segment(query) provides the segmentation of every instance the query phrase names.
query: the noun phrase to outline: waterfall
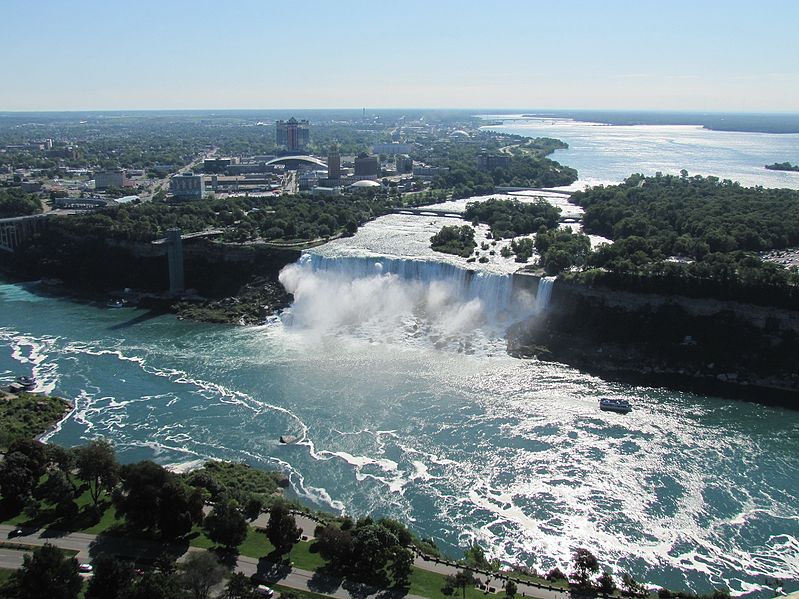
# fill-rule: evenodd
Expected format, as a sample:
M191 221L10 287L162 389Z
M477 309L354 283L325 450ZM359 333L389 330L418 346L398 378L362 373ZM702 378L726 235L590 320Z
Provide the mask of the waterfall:
M514 275L468 270L439 261L367 256L328 256L307 252L294 264L285 267L280 274L280 282L295 296L292 306L282 314L281 321L291 330L317 339L354 338L374 342L431 347L467 353L495 353L503 350L506 327L530 314L534 299L522 284L514 289Z
M376 277L394 276L403 281L417 283L427 287L437 284L445 284L453 290L453 300L464 302L480 300L486 312L496 314L511 309L513 297L513 276L508 274L498 274L480 271L465 270L454 265L435 261L380 257L329 257L311 253L304 253L298 264L314 273L324 274L346 281Z
M540 313L544 312L547 308L550 301L555 279L555 277L542 277L539 281L538 291L536 297L536 311Z

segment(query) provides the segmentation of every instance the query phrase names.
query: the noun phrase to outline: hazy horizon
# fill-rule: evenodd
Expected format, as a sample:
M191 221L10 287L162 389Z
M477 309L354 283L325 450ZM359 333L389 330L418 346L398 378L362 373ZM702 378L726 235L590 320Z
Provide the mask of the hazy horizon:
M277 107L243 107L239 108L217 107L183 108L84 108L62 109L20 110L8 110L0 109L0 115L13 114L107 113L158 113L187 112L201 113L220 112L320 112L360 112L365 108L367 112L388 111L410 111L429 112L438 111L465 112L481 115L502 115L527 114L544 117L548 115L561 116L567 113L644 114L707 115L778 115L795 116L799 115L799 110L750 111L674 109L610 108L583 107L575 108L529 108L465 107L435 106L426 107L416 106L345 106L339 107L313 106L301 107L279 106Z
M799 66L789 58L799 55L799 40L792 29L799 18L799 2L776 0L765 10L746 0L675 1L668 4L615 0L599 3L569 0L556 4L503 0L487 8L483 3L446 0L434 3L411 0L399 5L308 0L299 11L294 5L244 0L232 6L200 0L122 2L37 0L2 4L0 14L7 26L0 43L7 85L0 89L0 112L155 110L253 110L382 107L473 109L474 105L514 111L519 106L555 106L562 110L626 110L668 112L785 113L799 112Z

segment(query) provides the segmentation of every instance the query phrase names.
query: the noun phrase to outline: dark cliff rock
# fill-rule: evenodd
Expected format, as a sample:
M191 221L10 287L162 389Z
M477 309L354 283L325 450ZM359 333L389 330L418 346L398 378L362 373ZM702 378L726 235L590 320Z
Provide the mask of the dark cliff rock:
M508 331L508 350L511 355L561 362L608 379L738 398L799 408L799 312L738 303L673 296L619 292L556 282L548 310L516 325Z
M57 233L33 239L14 254L0 254L0 267L13 276L23 280L55 278L64 283L61 292L67 295L106 297L124 288L132 288L142 292L138 300L139 305L158 312L173 311L183 317L212 322L244 324L261 323L269 315L287 306L291 299L277 279L280 269L300 258L300 251L275 249L261 244L229 244L200 239L183 242L185 287L194 291L189 300L178 302L167 294L169 278L165 246L141 242L124 242L92 238L67 237Z

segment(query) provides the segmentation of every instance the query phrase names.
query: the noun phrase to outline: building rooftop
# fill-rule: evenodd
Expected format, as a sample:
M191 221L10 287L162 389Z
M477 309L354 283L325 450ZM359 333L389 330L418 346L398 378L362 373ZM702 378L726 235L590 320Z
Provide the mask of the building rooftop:
M360 180L350 185L350 187L361 188L369 188L380 187L380 183L370 180Z

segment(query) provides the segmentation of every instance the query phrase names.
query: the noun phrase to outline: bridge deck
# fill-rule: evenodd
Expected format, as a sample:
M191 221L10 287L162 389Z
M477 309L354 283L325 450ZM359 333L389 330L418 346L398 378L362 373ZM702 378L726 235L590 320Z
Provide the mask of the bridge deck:
M192 233L184 234L180 235L182 240L186 240L196 238L208 237L217 236L223 234L225 230L219 229L214 229ZM167 238L160 238L162 239L153 240L150 244L157 245L161 245L167 243Z

